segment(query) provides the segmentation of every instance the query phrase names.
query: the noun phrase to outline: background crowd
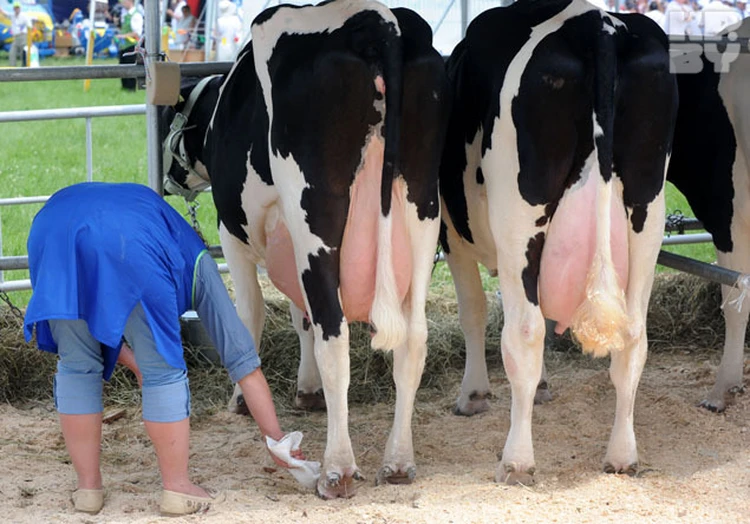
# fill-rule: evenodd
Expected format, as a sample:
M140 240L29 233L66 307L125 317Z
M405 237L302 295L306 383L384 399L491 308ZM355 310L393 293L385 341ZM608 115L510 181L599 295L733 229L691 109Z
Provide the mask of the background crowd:
M746 0L626 0L620 4L619 12L644 14L659 24L666 33L671 35L700 36L708 37L717 35L729 27L739 23L750 14ZM615 11L615 0L588 0L596 6L608 11Z

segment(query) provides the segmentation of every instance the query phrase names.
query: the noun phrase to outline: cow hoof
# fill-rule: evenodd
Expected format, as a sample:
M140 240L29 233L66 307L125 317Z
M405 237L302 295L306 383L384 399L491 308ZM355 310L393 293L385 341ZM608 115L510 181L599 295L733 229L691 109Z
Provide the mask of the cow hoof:
M391 466L382 466L378 472L376 479L376 485L382 485L386 483L391 484L410 484L416 479L416 466L412 465L404 470L398 467L395 471Z
M503 483L509 485L519 485L530 486L535 483L534 477L535 469L533 466L526 469L520 469L513 463L507 464L501 463L497 466L495 480L498 483Z
M534 399L534 404L539 405L543 404L552 400L552 396L550 392L548 384L545 380L539 383L536 391Z
M356 472L350 476L342 476L338 473L334 472L327 474L325 478L321 477L318 482L317 487L317 493L319 497L325 500L330 500L338 498L351 498L356 494L357 486L354 482L358 478L364 478Z
M297 408L309 411L321 411L326 410L326 403L323 391L324 390L320 389L313 393L306 393L302 391L298 391L295 400L295 405Z
M611 462L606 462L603 467L603 471L608 474L622 474L633 477L637 474L638 468L638 463L636 462L630 464L626 466L620 467L615 467Z
M460 397L453 411L455 415L462 416L471 416L488 411L490 408L489 400L492 396L491 392L480 393L475 391L469 395L469 401L462 401Z
M240 415L245 416L249 416L250 412L244 400L243 395L238 395L235 401L231 407L230 405L230 412Z
M726 407L726 402L723 400L719 400L705 399L698 404L698 406L714 413L721 413L725 411Z

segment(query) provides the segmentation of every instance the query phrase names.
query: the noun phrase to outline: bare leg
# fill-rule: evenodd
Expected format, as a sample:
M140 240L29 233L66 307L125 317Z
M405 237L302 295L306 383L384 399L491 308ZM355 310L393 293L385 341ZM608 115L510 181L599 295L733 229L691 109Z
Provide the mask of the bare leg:
M164 489L190 495L202 497L210 496L203 488L192 483L189 479L188 469L190 425L188 417L180 421L167 423L144 421L147 432L154 446L158 461Z
M100 462L102 413L81 415L59 414L60 423L67 449L71 459L78 478L78 489L102 489L102 479L100 469Z

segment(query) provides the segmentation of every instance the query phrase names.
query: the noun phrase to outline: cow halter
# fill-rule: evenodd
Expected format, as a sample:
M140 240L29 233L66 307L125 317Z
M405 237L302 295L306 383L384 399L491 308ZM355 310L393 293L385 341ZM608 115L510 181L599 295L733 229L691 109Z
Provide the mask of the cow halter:
M170 130L163 144L163 163L164 189L171 194L182 196L188 202L192 202L200 192L211 186L211 182L195 170L189 160L184 144L184 133L190 114L195 103L211 80L219 75L212 75L201 80L191 92L181 112L176 114L170 126ZM203 182L191 188L187 188L176 182L169 174L173 161L177 162L180 166Z

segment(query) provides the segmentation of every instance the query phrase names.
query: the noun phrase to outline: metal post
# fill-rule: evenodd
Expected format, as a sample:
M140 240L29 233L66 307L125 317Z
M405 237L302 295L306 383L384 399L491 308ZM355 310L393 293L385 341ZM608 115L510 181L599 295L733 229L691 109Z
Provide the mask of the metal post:
M463 39L466 34L466 30L468 26L469 19L468 8L468 0L461 0L461 38Z
M447 6L444 10L440 18L437 23L433 28L433 34L436 34L442 25L454 4L455 4L455 0L451 0ZM466 35L462 35L462 37L464 36Z
M93 165L92 156L93 158L92 149L92 122L90 117L85 119L86 129L86 153L87 175L87 181L90 182L93 180Z
M212 60L214 45L213 33L214 33L218 15L218 0L206 0L205 18L204 29L205 27L204 61L207 62Z
M148 176L149 186L160 195L163 195L163 181L161 175L161 152L159 130L159 107L147 103L146 110L147 140L148 168ZM155 0L149 0L145 2L145 40L147 57L146 62L147 68L149 61L157 61L161 59L159 55L160 49L159 2Z

